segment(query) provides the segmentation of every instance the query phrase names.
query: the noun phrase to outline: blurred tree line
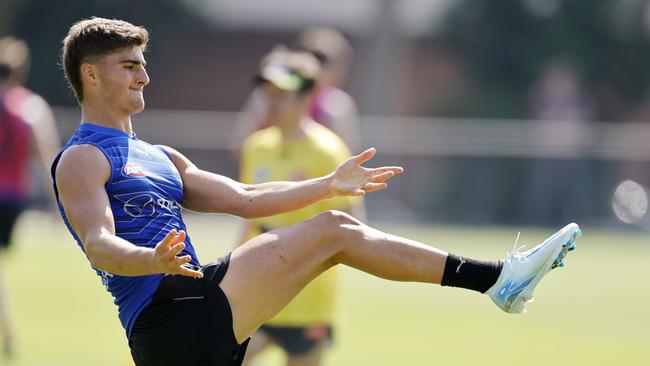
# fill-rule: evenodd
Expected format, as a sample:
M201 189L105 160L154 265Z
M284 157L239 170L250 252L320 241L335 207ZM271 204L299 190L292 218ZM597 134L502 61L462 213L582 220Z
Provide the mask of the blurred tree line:
M601 120L618 120L630 118L630 114L647 96L647 87L650 71L650 2L643 0L614 1L518 0L495 1L487 0L457 0L450 8L441 30L429 41L454 53L464 64L472 85L469 94L458 100L444 113L452 116L516 118L526 117L527 92L549 60L558 56L572 60L596 108L594 118Z
M40 93L50 102L55 105L70 105L75 104L72 92L67 89L59 63L61 43L71 24L81 19L93 16L122 19L147 28L153 34L147 57L156 59L172 52L168 48L176 42L182 42L182 37L187 37L191 30L203 27L203 22L188 9L185 2L174 0L139 0L135 1L121 0L69 0L49 1L27 0L1 0L0 5L0 35L12 35L26 40L31 47L32 55L32 63L28 86ZM156 65L152 64L151 69L155 70Z
M443 48L456 56L462 64L465 76L470 85L464 94L446 103L444 108L431 108L429 113L435 116L521 118L528 117L528 91L548 62L558 55L572 61L595 107L594 118L601 120L623 120L634 118L634 111L649 100L646 86L650 77L650 44L650 2L643 0L609 0L587 1L549 0L457 0L452 2L444 16L442 27L432 30L421 45ZM0 4L0 35L13 35L26 39L32 48L33 59L29 85L55 105L74 105L71 92L67 90L57 63L62 39L71 22L94 15L121 18L146 27L154 33L148 57L152 61L178 56L175 45L186 44L193 35L216 34L213 24L209 26L190 9L192 1L170 0L71 0L49 1L25 0L2 0ZM159 75L166 72L161 62L150 62L150 71Z
M451 55L461 70L462 92L455 94L442 87L443 92L454 96L441 105L424 100L431 116L495 118L530 118L531 90L551 61L560 57L571 62L593 109L588 118L605 121L650 120L650 97L647 86L650 76L650 0L609 0L587 1L553 0L451 0L440 24L413 42L418 47L428 47ZM25 0L0 0L0 36L12 35L25 39L32 48L32 69L28 85L55 105L75 105L72 92L67 89L58 63L61 42L72 22L95 15L110 18L119 18L144 26L153 33L147 56L152 83L147 94L148 107L171 108L237 110L250 90L249 76L255 69L260 56L273 44L290 41L294 35L290 30L280 31L219 29L214 23L207 24L191 7L194 2L217 0L71 0L49 1ZM521 187L529 187L530 161L523 159L440 158L437 164L423 158L414 160L413 165L424 166L417 175L426 189L409 189L413 194L410 205L438 220L473 222L518 222L522 216L522 202L527 201ZM619 174L620 162L581 160L581 171L572 175L592 206L578 205L581 210L604 217L608 215L608 195ZM413 90L405 91L407 96L432 93L431 87L426 81ZM431 60L425 60L417 71L434 73ZM205 151L206 161L214 161L214 151ZM564 220L559 213L549 213L548 217ZM357 46L365 47L363 36L359 36ZM211 168L234 175L234 168L227 170ZM647 163L633 169L647 171ZM581 214L571 214L572 219L579 220ZM540 219L526 223L549 223ZM545 199L554 199L544 194L537 195Z

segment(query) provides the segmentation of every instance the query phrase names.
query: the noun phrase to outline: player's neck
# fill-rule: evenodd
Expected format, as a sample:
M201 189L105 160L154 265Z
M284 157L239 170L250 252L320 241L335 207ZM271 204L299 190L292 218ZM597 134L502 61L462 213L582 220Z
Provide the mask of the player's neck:
M285 141L291 141L300 140L306 137L308 128L311 123L315 123L311 118L307 117L303 117L298 120L291 123L288 123L281 126L278 126Z
M81 123L89 123L105 127L113 128L124 132L131 136L133 135L133 131L131 122L130 115L121 115L117 113L112 109L105 105L90 105L84 102L81 107L82 113Z
M19 81L12 77L8 77L0 82L0 89L2 89L9 90L9 89L22 86L22 85Z

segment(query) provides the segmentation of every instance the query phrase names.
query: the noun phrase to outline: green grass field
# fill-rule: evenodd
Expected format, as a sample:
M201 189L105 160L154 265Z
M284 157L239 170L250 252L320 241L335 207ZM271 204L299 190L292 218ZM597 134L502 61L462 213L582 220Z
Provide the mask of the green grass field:
M602 231L586 226L576 252L570 254L566 261L567 266L551 273L537 288L535 303L528 305L528 314L515 316L502 313L484 296L463 290L383 281L350 269L343 270L336 344L326 358L325 365L393 366L448 365L641 365L650 358L650 235ZM37 366L124 366L131 365L126 340L110 297L60 222L36 213L29 213L21 218L16 234L16 245L7 255L5 271L18 330L18 356L10 365ZM420 240L460 254L488 259L501 256L511 248L517 230L510 228L484 228L377 224L379 228ZM203 262L225 253L238 235L238 221L222 216L189 216L188 221L189 232ZM545 238L553 230L523 230L520 243L532 245ZM257 366L270 366L283 364L278 350L271 350L258 359Z

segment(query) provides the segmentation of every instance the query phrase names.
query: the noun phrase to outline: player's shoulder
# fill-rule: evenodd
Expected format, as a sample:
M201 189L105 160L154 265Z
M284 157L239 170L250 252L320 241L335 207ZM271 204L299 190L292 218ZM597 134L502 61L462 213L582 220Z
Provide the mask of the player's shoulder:
M347 93L341 89L337 88L329 88L321 98L321 105L325 112L332 115L342 115L350 113L356 113L357 107L352 97Z
M248 136L245 140L243 144L243 151L267 148L273 147L281 142L281 133L277 127L272 126L255 132Z
M63 150L60 155L59 162L67 161L84 164L87 163L92 163L96 161L101 159L106 160L104 155L99 148L94 145L90 144L76 144L68 147Z
M103 176L110 172L110 164L104 154L96 146L89 144L81 144L77 145L73 145L65 149L55 161L54 168L57 176L66 176L93 175L93 173L97 173Z
M349 155L349 149L343 140L335 133L326 127L318 123L311 123L307 131L311 144L320 151L329 154L334 154L338 155L340 154Z
M41 126L46 117L50 117L52 113L50 105L47 102L43 97L35 93L28 93L24 98L20 106L19 113L22 118L31 125Z
M21 86L14 86L9 88L6 92L5 97L6 101L10 103L20 104L24 99L37 95L29 89L25 87Z

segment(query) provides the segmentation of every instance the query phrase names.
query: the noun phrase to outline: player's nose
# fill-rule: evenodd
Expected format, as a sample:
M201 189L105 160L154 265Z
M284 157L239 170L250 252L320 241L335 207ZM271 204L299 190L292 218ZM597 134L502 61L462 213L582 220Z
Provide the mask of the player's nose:
M148 75L145 69L144 68L138 73L137 80L138 85L145 86L149 84L150 80Z

